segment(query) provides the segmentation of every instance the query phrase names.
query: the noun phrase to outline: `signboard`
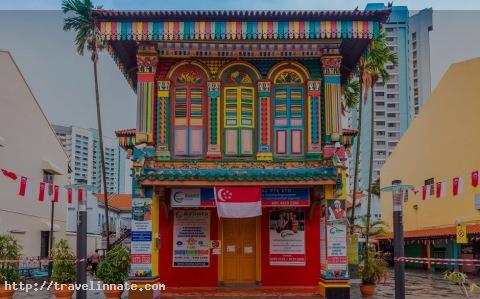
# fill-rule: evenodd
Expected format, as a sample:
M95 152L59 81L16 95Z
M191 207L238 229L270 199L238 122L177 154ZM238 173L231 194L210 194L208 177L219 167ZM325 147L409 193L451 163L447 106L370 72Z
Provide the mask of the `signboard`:
M215 206L214 195L213 188L184 188L180 189L172 189L170 198L172 207L211 207Z
M309 188L262 188L261 199L262 197L262 206L310 206L309 198Z
M331 221L342 220L346 219L346 215L345 200L335 199L329 199L327 201L328 217L328 221Z
M132 198L132 225L131 240L132 238L131 247L131 265L130 276L135 277L151 277L152 275L151 257L152 251L152 231L151 208L152 200L148 198Z
M327 266L326 255L326 219L327 218L323 217L320 220L320 261L321 273L324 277Z
M325 275L328 278L336 278L334 279L343 278L348 278L347 247L346 243L347 239L347 228L346 223L335 222L327 223L326 231L327 239L327 267Z
M173 267L209 267L209 261L210 221L210 210L175 210L174 215Z
M456 240L457 244L466 244L468 243L467 234L467 230L466 226L462 225L457 225L456 230Z
M305 214L303 211L287 210L277 210L273 211L270 211L269 218L269 239L270 237L269 260L271 266L305 266L306 262L305 247Z

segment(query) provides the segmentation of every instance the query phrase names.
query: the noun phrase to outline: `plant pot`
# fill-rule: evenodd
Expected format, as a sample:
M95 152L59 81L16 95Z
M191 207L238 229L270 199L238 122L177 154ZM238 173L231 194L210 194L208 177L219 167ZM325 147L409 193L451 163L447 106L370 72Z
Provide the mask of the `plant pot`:
M110 290L104 289L103 291L106 298L107 299L120 299L123 292L123 289L114 290Z
M14 289L10 290L5 288L5 284L3 281L0 285L0 298L3 299L9 299L13 298L14 293L15 295L15 291Z
M61 284L59 285L54 286L54 287L52 290L52 294L58 299L71 299L73 295L74 291L74 289L73 287L69 288L69 284Z
M360 284L360 290L363 297L371 297L375 293L376 285L366 285L362 284L361 286Z

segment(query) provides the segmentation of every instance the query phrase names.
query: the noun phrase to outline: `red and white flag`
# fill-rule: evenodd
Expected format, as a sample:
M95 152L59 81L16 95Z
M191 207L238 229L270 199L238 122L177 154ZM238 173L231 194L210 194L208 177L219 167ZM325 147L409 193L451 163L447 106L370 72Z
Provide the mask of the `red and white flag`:
M53 188L53 194L52 201L54 202L58 202L59 198L59 194L60 188L58 185L54 185Z
M71 188L67 188L66 191L67 203L70 204L72 203L73 199L73 189Z
M446 182L442 181L444 182L437 182L436 185L436 197L439 198L443 198L445 195L446 186Z
M17 180L17 174L13 172L2 168L1 171L3 174L5 176L12 180Z
M32 184L30 180L26 177L25 176L21 176L19 186L19 190L18 195L22 197L29 197L32 195L31 188Z
M426 185L422 186L422 199L425 200L429 198L430 197L431 189L431 185Z
M260 216L262 214L261 203L261 187L214 187L218 216L221 218L244 218Z
M415 194L413 195L417 195L417 194L419 191L417 187L413 187L412 190L412 192Z
M453 196L455 196L460 195L463 191L463 177L456 177L454 178L453 179Z
M479 183L479 172L480 171L476 170L472 172L471 177L471 184L473 187L477 187Z
M77 189L77 199L78 203L83 202L85 193L83 189Z
M40 181L39 186L38 200L42 202L46 200L48 200L49 196L49 184L45 182L41 182Z

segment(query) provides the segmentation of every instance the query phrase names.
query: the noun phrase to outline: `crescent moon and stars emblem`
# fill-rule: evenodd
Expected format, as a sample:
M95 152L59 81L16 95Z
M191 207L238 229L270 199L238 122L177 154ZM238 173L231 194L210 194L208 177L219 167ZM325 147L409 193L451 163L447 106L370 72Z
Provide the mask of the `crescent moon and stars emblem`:
M226 202L226 201L231 199L233 194L232 193L232 192L224 188L222 188L217 191L217 197L218 201Z

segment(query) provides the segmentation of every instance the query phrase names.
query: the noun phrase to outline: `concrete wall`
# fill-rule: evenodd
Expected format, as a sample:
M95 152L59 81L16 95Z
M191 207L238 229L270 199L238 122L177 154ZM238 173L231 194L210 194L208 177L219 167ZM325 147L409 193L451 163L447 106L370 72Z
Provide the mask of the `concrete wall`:
M49 231L51 203L37 201L38 183L43 180L42 161L49 161L60 169L62 175L54 175L54 184L61 186L67 185L67 168L68 158L56 136L16 65L8 52L0 50L0 135L4 141L0 151L0 167L11 170L20 175L25 175L34 181L33 195L29 198L21 198L17 195L20 182L15 182L0 174L0 233L12 233L18 239L23 247L23 256L40 256L40 247L41 231ZM65 237L67 205L66 200L62 199L55 206L55 224L58 228L54 234L55 241Z
M435 182L445 181L447 188L445 197L441 199L433 198L423 201L421 191L416 195L409 191L409 200L404 206L404 220L405 230L412 230L456 225L457 220L466 224L477 223L480 218L480 211L475 208L475 194L480 194L480 188L471 187L470 181L471 171L480 168L480 140L478 133L480 126L480 101L478 97L480 93L480 59L477 58L452 65L430 97L382 169L381 174L381 186L389 185L393 179L400 179L405 183L421 187L427 179L434 178ZM382 216L387 222L392 223L392 198L391 193L382 193L381 201ZM462 195L453 197L452 192L452 179L458 176L464 176L464 190Z

